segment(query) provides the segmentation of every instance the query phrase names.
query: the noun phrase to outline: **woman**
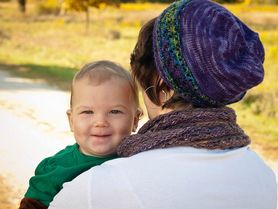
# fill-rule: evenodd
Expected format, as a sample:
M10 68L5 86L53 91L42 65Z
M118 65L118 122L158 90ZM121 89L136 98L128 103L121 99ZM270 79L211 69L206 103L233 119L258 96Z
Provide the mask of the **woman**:
M250 142L249 138L237 124L234 111L225 106L241 100L247 90L259 84L263 79L264 50L257 34L250 29L236 17L220 5L206 0L187 0L174 2L156 19L149 22L141 29L136 46L131 58L132 73L144 91L144 99L150 120L136 134L125 138L118 149L118 154L125 158L109 161L82 174L72 182L64 185L64 189L55 198L50 208L67 209L75 208L112 209L217 209L276 209L276 183L274 174L264 163L248 146Z

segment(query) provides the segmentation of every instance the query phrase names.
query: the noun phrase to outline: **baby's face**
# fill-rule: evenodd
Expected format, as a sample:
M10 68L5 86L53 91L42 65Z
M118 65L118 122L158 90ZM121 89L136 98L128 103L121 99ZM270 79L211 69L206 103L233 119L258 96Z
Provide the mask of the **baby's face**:
M71 128L74 133L75 138L80 147L80 151L86 155L101 156L106 156L115 153L117 147L123 138L124 137L131 134L132 130L137 126L138 120L136 116L136 106L133 98L131 89L128 82L120 78L112 78L97 85L90 83L89 78L83 78L75 82L73 89L72 108L68 114Z

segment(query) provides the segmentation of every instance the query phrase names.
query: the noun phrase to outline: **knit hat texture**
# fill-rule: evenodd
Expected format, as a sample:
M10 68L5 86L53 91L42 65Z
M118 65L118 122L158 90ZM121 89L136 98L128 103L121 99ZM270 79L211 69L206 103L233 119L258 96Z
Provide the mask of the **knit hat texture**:
M222 106L236 102L242 99L247 90L259 84L263 80L264 74L263 64L264 60L264 49L257 33L256 33L249 28L229 11L217 3L207 0L181 0L173 3L157 18L153 33L153 47L156 66L162 78L168 86L183 97L185 101L200 107L213 107Z

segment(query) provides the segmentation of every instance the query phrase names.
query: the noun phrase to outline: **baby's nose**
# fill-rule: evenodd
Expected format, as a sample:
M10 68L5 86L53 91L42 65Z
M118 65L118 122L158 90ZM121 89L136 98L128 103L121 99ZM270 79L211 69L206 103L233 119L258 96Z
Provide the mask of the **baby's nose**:
M95 118L94 122L94 126L97 127L104 127L108 126L108 122L106 116L104 115L97 115Z

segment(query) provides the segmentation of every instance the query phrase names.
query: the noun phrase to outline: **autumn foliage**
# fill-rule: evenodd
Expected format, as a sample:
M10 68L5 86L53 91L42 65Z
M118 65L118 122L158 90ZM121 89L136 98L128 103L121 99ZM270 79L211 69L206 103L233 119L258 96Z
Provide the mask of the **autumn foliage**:
M79 1L73 0L64 0L64 5L63 5L65 9L79 11L87 11L89 7L93 7L98 8L102 6L103 5L113 5L118 6L120 2L121 1L109 0L77 0Z

